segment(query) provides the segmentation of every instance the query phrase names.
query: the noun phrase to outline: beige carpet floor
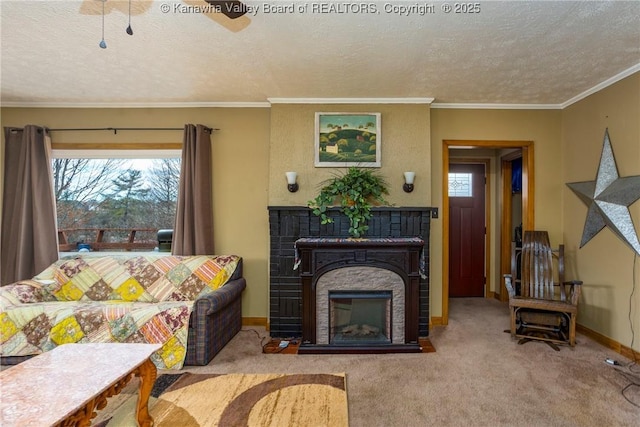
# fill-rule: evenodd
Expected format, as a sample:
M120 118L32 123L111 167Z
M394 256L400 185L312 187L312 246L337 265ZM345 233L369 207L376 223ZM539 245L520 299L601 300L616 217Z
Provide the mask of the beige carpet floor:
M262 354L261 338L268 335L263 328L245 328L205 367L188 367L182 371L197 373L346 373L347 383L349 421L351 427L478 426L640 426L640 408L630 403L628 399L640 406L640 388L629 387L623 395L622 390L630 384L631 371L640 372L639 366L626 367L631 361L578 333L576 348L562 347L558 353L542 342L531 342L519 346L504 330L510 324L507 305L492 299L473 298L468 299L451 299L449 326L433 328L430 338L437 352L428 353L368 355L322 355ZM621 361L622 366L616 368L603 362L608 357Z

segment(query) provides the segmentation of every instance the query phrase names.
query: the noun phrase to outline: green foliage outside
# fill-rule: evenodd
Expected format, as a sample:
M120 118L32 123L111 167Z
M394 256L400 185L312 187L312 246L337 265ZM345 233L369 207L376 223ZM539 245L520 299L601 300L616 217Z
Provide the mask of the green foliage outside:
M180 172L180 159L161 159L153 160L148 170L139 170L126 167L127 159L55 159L52 163L57 210L58 229L75 230L67 233L70 243L75 243L94 240L95 232L83 229L123 229L105 234L105 242L126 241L129 228L172 229L174 225ZM156 239L157 234L153 232L140 232L136 237L136 241Z

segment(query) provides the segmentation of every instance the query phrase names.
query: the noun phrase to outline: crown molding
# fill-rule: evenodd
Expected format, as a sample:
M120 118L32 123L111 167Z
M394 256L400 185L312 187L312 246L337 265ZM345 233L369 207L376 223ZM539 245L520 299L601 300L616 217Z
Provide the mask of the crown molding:
M560 104L493 104L471 103L433 103L430 108L437 109L506 109L519 110L523 109L530 110L541 109L539 110L560 109L562 108Z
M635 73L640 71L640 63L635 65L608 79L593 87L570 99L561 104L561 108L563 109L593 94Z
M272 104L431 104L434 100L434 98L266 98Z
M71 103L61 102L1 102L0 107L31 108L270 108L271 104L267 102L163 102L155 103L151 102L137 103L87 103L75 102Z
M434 103L434 98L299 98L267 98L267 102L165 102L155 103L151 102L135 103L105 103L59 102L28 102L18 101L0 102L0 107L27 108L269 108L274 104L429 104L432 109L521 109L536 110L563 109L635 73L640 71L640 63L639 63L602 82L572 98L560 104L502 104L480 103Z

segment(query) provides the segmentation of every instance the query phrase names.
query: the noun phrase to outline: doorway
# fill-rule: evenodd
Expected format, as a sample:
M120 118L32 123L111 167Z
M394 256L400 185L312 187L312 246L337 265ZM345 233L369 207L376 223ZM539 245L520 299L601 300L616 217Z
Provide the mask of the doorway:
M449 210L449 297L484 297L486 281L485 269L486 197L486 163L455 163L449 164L448 184Z
M448 180L450 159L449 148L490 149L499 149L520 148L522 153L522 217L523 229L534 229L534 149L532 141L458 140L443 140L442 159L442 239L443 243L442 250L442 319L440 324L448 325L450 288L449 268L450 249L449 234L450 224L449 211ZM501 243L496 249L496 256L500 259L499 268L500 274L510 272L510 258L508 264L504 264L505 255L510 257L511 246L504 237L500 226L494 232L488 224L486 237L488 242L492 238ZM504 214L502 203L497 209L498 223L501 223ZM490 277L491 271L490 265L488 261L485 276ZM504 283L495 289L500 289L500 299L504 293ZM504 174L498 171L501 186L504 181ZM484 258L489 259L491 254Z
M503 250L501 253L501 275L511 273L511 251L506 248L510 248L513 241L517 242L522 236L523 228L522 195L522 154L521 150L515 150L501 157L501 166L502 178L501 183L502 197L501 246ZM503 281L501 283L498 298L504 302L508 301L508 295Z

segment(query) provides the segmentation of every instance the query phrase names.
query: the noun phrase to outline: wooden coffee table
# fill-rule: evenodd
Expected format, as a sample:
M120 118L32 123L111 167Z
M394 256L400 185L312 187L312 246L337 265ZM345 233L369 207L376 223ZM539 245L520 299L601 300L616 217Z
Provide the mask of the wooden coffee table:
M1 410L0 423L3 427L32 425L45 426L89 426L96 415L96 411L105 407L108 397L118 394L133 376L141 377L136 417L139 425L145 427L153 426L153 421L148 410L148 400L158 372L150 359L151 354L160 348L160 344L88 344L66 344L32 358L20 364L0 372L0 406Z

